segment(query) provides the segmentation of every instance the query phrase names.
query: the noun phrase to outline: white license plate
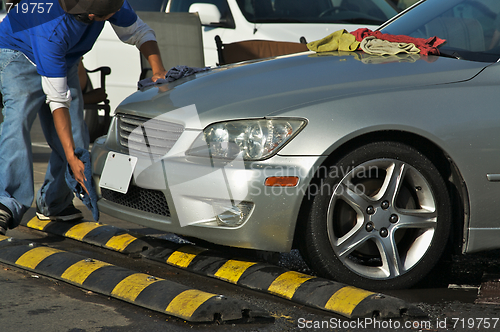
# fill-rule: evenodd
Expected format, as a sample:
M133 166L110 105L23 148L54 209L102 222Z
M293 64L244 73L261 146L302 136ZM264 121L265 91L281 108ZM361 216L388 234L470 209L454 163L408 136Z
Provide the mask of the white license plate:
M137 162L137 157L130 156L114 152L109 152L101 175L100 183L100 187L126 194Z

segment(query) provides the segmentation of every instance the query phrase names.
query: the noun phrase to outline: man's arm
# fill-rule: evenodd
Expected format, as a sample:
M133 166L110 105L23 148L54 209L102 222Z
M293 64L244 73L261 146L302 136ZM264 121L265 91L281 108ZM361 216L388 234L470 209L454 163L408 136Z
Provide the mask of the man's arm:
M135 22L129 26L123 27L110 22L115 32L121 41L131 45L135 45L145 57L148 61L153 72L152 80L156 82L159 78L165 78L167 72L164 67L154 31L134 13L135 18Z
M84 183L86 179L84 173L85 168L83 162L78 159L74 154L75 146L72 133L72 129L70 116L68 108L61 107L61 108L56 109L52 112L55 127L59 138L62 144L67 161L70 167L73 172L75 179L84 189L88 195L88 191Z
M159 79L165 78L167 72L164 67L162 61L160 51L158 45L156 41L148 41L141 45L140 50L145 57L148 61L152 69L153 74L152 79L154 83Z
M67 77L60 77L50 78L42 75L42 88L47 97L47 102L51 110L56 131L63 148L66 159L74 175L76 181L81 184L85 191L88 193L87 189L84 184L85 177L84 174L84 164L74 155L75 146L73 138L71 119L69 112L69 107L71 103L71 94L67 85Z

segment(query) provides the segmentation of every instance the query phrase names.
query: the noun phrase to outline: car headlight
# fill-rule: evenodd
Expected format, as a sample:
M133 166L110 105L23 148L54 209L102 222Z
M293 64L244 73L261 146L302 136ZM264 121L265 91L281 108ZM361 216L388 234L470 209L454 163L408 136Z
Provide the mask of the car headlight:
M242 120L217 123L207 126L187 152L188 155L227 159L233 159L241 154L244 160L261 160L269 157L276 153L302 129L305 125L307 121L300 119L262 119L258 120Z

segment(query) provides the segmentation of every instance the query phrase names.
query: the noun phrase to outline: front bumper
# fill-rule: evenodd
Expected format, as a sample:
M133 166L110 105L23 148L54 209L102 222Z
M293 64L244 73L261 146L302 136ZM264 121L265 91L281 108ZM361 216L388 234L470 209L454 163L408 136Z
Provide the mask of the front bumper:
M301 204L313 174L314 167L322 162L319 157L286 157L278 155L264 161L255 162L233 161L223 164L207 163L206 158L196 157L187 157L182 153L169 155L154 161L146 156L139 156L136 168L131 181L129 192L125 195L106 192L99 187L102 172L108 152L128 153L114 138L110 136L106 141L102 138L95 141L92 151L93 174L99 197L98 206L102 212L124 220L161 230L178 234L202 239L216 244L269 251L286 252L292 248L294 233ZM217 215L224 214L224 209L243 205L247 210L240 225L227 226L218 220ZM266 178L275 176L298 176L299 181L296 187L269 187L264 185ZM186 130L175 145L190 144L200 132Z

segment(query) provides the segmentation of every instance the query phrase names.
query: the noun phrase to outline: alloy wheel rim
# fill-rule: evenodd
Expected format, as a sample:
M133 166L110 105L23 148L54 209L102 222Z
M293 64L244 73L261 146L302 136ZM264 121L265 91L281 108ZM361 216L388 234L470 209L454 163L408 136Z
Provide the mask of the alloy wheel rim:
M391 279L402 276L419 263L427 251L433 239L437 223L437 205L436 198L429 184L421 172L407 163L393 159L376 159L364 163L350 170L335 187L329 203L327 215L327 229L330 243L339 260L349 269L365 278L374 279Z

